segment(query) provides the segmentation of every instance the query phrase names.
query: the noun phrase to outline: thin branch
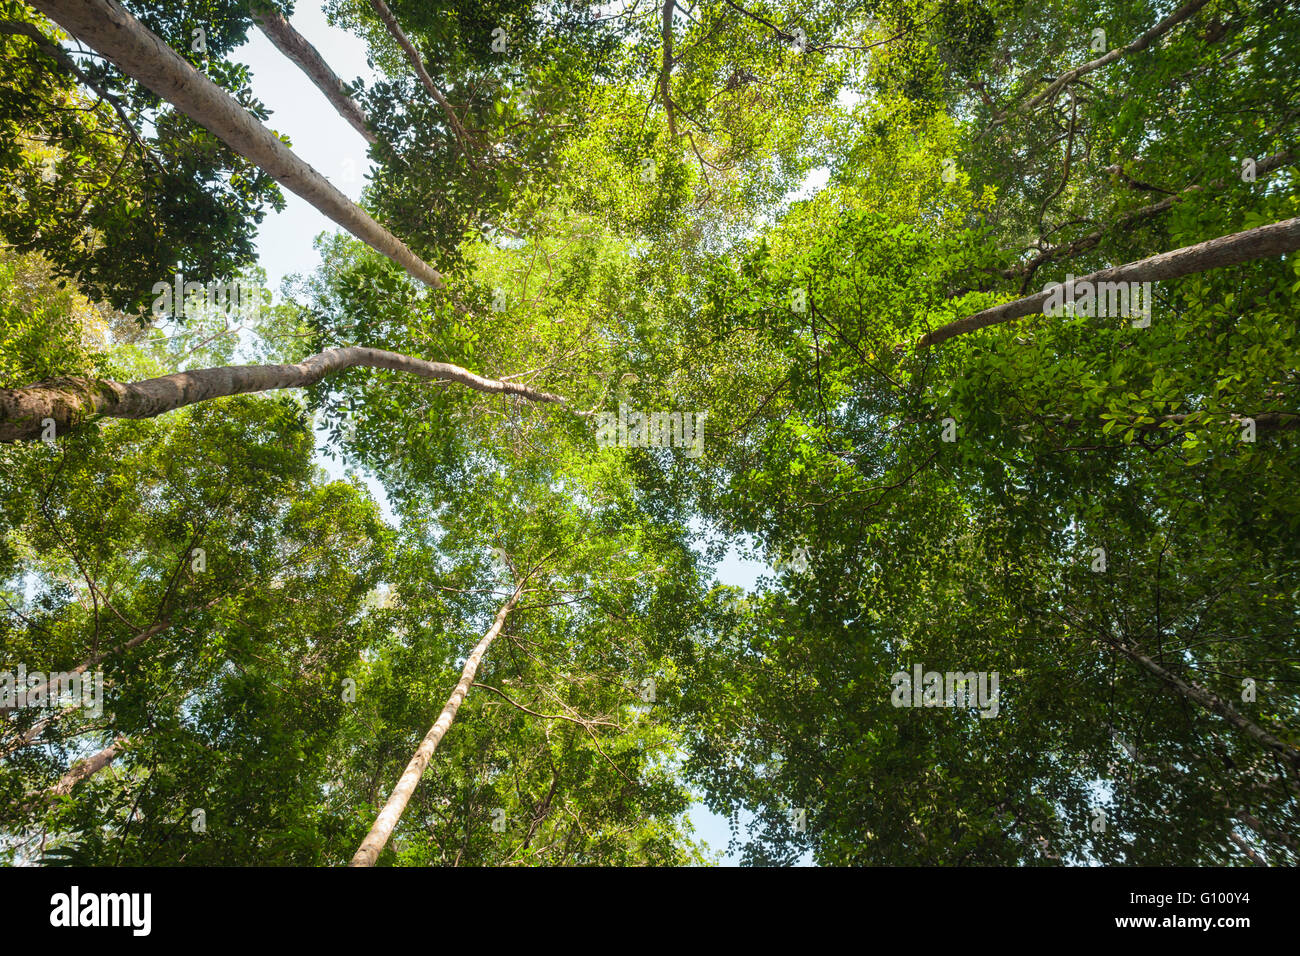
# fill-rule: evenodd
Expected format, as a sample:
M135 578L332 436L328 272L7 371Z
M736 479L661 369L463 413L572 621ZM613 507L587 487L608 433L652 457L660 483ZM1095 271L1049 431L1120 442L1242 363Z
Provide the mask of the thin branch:
M371 0L372 6L390 33L404 52L424 88L443 110L450 126L466 158L473 162L473 154L470 148L473 141L448 101L435 84L425 68L417 50L401 28L394 15L383 0Z
M601 724L615 726L611 721L596 719L587 719L571 717L567 715L557 714L544 714L533 710L513 700L502 691L492 686L478 682L474 682L471 687L480 687L496 694L518 710L539 718L551 720L564 720L584 727L588 727L593 724Z
M0 33L23 36L33 41L42 52L53 59L70 72L84 85L90 89L115 111L130 138L141 152L143 158L153 162L160 172L165 172L158 159L140 137L134 125L119 100L82 71L63 48L54 43L33 24L24 21L4 20L0 22Z
M348 93L345 85L329 66L316 48L292 26L288 19L275 10L254 10L253 16L263 34L287 57L299 67L327 98L341 117L345 120L372 145L378 142L378 138L371 128L362 108Z
M1064 87L1072 83L1080 77L1103 67L1126 55L1144 50L1156 40L1193 15L1207 4L1210 0L1191 0L1126 46L1117 48L1058 77L1042 92L1020 108L1021 112L1029 113L1046 101L1054 99ZM1008 113L1004 113L995 120L995 125L1006 119Z

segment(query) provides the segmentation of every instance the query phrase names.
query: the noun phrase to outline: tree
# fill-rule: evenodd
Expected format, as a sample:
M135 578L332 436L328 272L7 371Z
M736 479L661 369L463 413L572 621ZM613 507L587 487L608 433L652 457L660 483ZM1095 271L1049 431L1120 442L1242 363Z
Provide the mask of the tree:
M1300 767L1294 603L1300 586L1297 432L1295 85L1300 16L1286 4L1014 3L974 0L844 5L733 0L607 6L336 1L331 21L366 39L378 82L345 85L291 28L286 6L220 6L213 81L192 113L231 120L222 161L265 170L289 159L237 81L236 44L259 19L350 122L369 133L376 172L343 233L318 240L321 264L248 328L216 304L149 328L107 308L97 287L54 285L80 259L49 228L0 262L0 597L0 665L103 674L103 713L9 707L0 728L0 795L19 858L87 862L411 865L684 864L708 861L685 815L696 794L733 821L733 847L748 864L915 865L1294 864ZM100 170L134 155L132 101L189 123L90 54L53 52L21 25L8 31L43 96L105 96L89 123L63 131ZM157 74L191 77L190 10L134 2L132 72L189 103ZM714 573L730 548L760 564L753 588L722 587ZM383 236L441 267L436 289ZM231 219L194 240L216 262ZM50 148L12 135L16 169ZM15 132L35 121L10 100Z
M394 260L416 278L436 289L443 284L440 274L410 252L408 248L297 156L280 140L216 84L194 68L126 10L109 0L37 0L36 6L111 60L115 65L198 122L275 179L380 252Z

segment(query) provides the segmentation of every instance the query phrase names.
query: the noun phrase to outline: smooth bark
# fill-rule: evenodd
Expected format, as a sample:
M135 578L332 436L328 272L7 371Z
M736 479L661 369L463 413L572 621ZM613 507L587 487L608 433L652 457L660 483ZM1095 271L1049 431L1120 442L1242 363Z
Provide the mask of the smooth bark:
M1184 247L1141 260L1098 271L1075 279L1076 290L1085 283L1161 281L1300 250L1300 218L1294 218ZM1041 312L1052 291L1040 292L992 307L929 332L917 341L915 349L919 351L958 336Z
M32 5L63 27L67 32L102 54L133 78L176 107L342 227L431 287L442 288L443 277L291 150L220 87L199 72L114 0L32 0Z
M1030 260L998 272L1005 278L1012 279L1024 276L1027 283L1041 265L1058 258L1073 256L1097 245L1107 233L1128 224L1155 217L1203 191L1203 187L1194 184L1158 202L1144 206L1121 215L1112 223L1105 225L1078 239L1042 250ZM1283 150L1260 160L1256 166L1256 177L1263 177L1292 160L1291 150ZM1220 178L1210 184L1210 188L1222 188L1226 181Z
M467 657L460 680L437 719L415 752L368 833L349 864L352 867L372 867L389 839L423 774L433 753L453 721L472 684L480 663L494 639L499 635L507 617L514 608L522 592L522 581L511 597L498 611L491 627Z
M360 106L347 92L345 86L314 46L294 28L287 18L273 10L264 11L255 9L252 14L261 31L277 49L298 66L326 97L339 115L372 145L379 139L370 128L366 116Z
M472 142L465 128L449 102L435 84L425 68L417 50L401 28L395 17L383 0L371 0L372 6L389 32L400 46L425 89L442 109L454 134L461 146L463 152L472 159L471 148Z
M342 347L318 353L295 365L228 366L188 371L132 383L84 378L61 378L17 389L0 389L0 443L40 437L46 420L54 420L56 436L94 416L133 419L153 417L201 401L233 395L313 385L325 377L353 367L367 367L406 372L428 379L455 382L479 391L515 395L538 402L568 405L563 398L517 383L484 378L456 365L413 358L384 350L362 347Z
M80 783L109 765L119 756L126 743L126 737L119 735L109 746L89 757L74 764L48 792L48 796L52 798L68 795Z
M1300 769L1300 748L1281 740L1260 727L1215 693L1193 682L1185 680L1163 667L1138 648L1118 640L1108 638L1107 642L1167 685L1206 709L1218 714L1259 743L1281 757L1294 768Z

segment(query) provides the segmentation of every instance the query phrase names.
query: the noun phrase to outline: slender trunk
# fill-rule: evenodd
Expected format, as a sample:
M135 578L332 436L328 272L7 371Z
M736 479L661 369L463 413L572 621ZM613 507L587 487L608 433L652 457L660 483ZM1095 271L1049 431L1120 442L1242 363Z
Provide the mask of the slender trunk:
M568 406L563 398L517 383L484 378L453 364L421 360L382 350L363 347L343 347L320 352L295 365L230 366L188 371L132 383L82 378L60 378L18 389L0 389L0 443L39 437L46 419L53 419L57 435L93 416L133 419L150 418L201 401L233 395L313 385L325 377L353 367L367 367L407 372L427 379L457 382L477 391L516 395L534 401Z
M32 5L58 23L65 30L115 63L118 67L183 112L342 227L431 287L442 288L442 276L343 194L235 101L228 93L189 64L114 0L32 0Z
M403 51L424 88L442 109L455 136L467 158L473 159L471 149L472 142L468 133L446 98L434 83L425 68L417 50L401 28L395 17L383 0L371 0L371 4L379 17Z
M468 692L480 663L494 639L498 636L508 615L512 611L522 592L522 581L509 600L498 610L493 624L466 659L461 678L436 721L424 738L407 766L349 865L355 867L369 867L374 865L406 807L434 751L450 726Z
M126 736L120 735L110 745L97 753L74 764L48 793L51 798L68 795L76 786L114 761L120 754L127 741Z
M675 6L675 0L666 0L662 9L662 64L660 78L660 87L671 144L675 148L678 136L676 128L673 102L671 92L671 73L674 65L673 42L673 17Z
M313 45L294 28L286 17L274 10L255 10L253 16L262 32L280 52L296 64L323 93L341 117L346 121L372 145L379 139L370 128L362 108L347 92L343 83Z
M1232 705L1211 691L1193 682L1184 680L1162 666L1136 647L1114 639L1106 638L1107 642L1170 687L1176 690L1208 710L1215 712L1262 745L1280 756L1295 769L1300 769L1300 749L1272 735L1235 709Z
M1185 247L1076 278L1076 287L1086 283L1143 282L1170 279L1300 250L1300 218L1294 218ZM914 348L919 351L955 337L1042 311L1052 292L1041 292L995 306L931 331L918 340Z

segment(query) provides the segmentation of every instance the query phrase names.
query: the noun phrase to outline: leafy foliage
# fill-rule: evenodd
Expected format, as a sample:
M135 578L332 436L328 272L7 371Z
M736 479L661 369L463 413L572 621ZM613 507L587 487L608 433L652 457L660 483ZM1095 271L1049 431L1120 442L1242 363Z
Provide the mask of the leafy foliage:
M697 797L732 822L733 848L747 864L1224 864L1297 862L1300 465L1300 262L1292 253L1154 283L1149 324L1127 315L1035 314L918 349L923 334L1066 278L1297 216L1297 10L1273 1L1167 5L1016 0L657 4L392 3L447 107L431 97L368 2L334 0L331 19L365 39L381 80L353 90L378 136L364 206L449 277L445 290L424 289L367 246L338 234L317 240L322 262L242 336L211 312L178 327L139 329L121 313L177 257L202 275L244 267L261 210L278 196L261 174L89 56L84 71L151 129L147 158L115 110L20 34L9 34L0 90L0 161L11 174L0 220L0 388L63 376L130 378L241 360L296 362L320 349L357 344L450 363L564 396L560 407L369 368L325 379L301 393L232 397L143 421L103 421L57 441L0 447L0 664L57 671L104 652L105 713L7 714L0 784L15 861L344 864L457 682L467 655L516 587L525 588L379 861L384 865L689 864L711 862L686 813ZM175 46L198 23L212 24L204 68L264 119L235 56L251 21L245 7L130 6ZM630 410L707 413L703 450L596 441L596 416ZM996 706L903 706L894 688L914 669L998 676ZM75 762L120 740L121 753L62 796L53 792ZM730 551L760 563L751 588L717 583ZM7 17L52 28L7 4Z

